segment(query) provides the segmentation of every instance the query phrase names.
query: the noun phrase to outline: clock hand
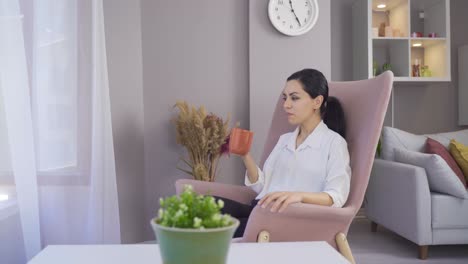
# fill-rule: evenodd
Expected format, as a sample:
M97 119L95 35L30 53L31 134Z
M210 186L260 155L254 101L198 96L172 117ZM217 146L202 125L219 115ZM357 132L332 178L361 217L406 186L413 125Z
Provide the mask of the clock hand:
M299 26L302 26L300 21L297 16L294 10L292 5L292 1L290 0L289 1L291 8L291 10L295 17L297 22L298 22Z

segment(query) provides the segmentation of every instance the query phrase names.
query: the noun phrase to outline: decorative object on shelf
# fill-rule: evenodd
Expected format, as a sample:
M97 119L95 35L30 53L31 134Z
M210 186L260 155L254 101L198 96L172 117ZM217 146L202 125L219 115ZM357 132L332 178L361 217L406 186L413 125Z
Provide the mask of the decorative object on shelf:
M158 241L162 259L164 263L190 263L194 264L217 263L226 263L229 248L233 235L239 224L238 220L226 214L221 214L221 209L224 205L222 200L216 201L214 197L210 196L197 195L193 190L192 185L184 185L184 191L178 196L174 195L165 199L160 198L160 207L157 217L151 220L151 225Z
M382 67L382 71L387 71L387 70L391 71L392 69L392 68L391 64L386 62L387 63L384 63Z
M415 59L414 64L412 66L412 77L421 77L420 72L420 70L419 59Z
M386 26L385 29L385 37L393 37L393 30L391 26Z
M431 38L436 38L437 36L438 35L434 32L432 32L428 34L428 37Z
M429 71L429 66L425 65L423 66L421 66L421 77L432 77L432 73L430 69Z
M419 17L420 19L424 19L425 15L424 11L420 11L419 13Z
M385 23L381 23L379 27L379 29L378 36L380 37L384 37L385 35L385 31L386 25Z
M225 121L213 113L208 114L203 106L197 109L184 101L178 101L175 106L179 111L178 115L173 119L176 129L176 142L186 148L188 155L188 159L180 158L191 170L186 170L179 167L177 168L193 176L193 179L205 181L214 181L219 160L222 154L228 154L229 138L229 130L228 125L230 118Z
M373 60L373 75L374 77L380 74L378 62L377 64L377 61Z
M423 33L419 32L412 32L411 35L411 37L416 38L418 38L423 37Z
M372 34L373 38L375 38L379 37L379 28L375 27L373 27L372 30Z
M273 26L280 32L289 36L298 36L306 33L311 30L318 20L319 12L319 7L316 0L305 0L301 1L295 0L270 0L268 7L268 16Z

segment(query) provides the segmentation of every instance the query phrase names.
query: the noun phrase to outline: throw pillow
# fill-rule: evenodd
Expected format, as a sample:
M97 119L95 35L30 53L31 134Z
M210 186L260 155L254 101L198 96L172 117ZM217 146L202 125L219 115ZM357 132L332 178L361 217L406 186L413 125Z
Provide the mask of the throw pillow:
M449 152L442 144L435 140L429 137L426 141L426 153L432 154L436 154L440 156L444 159L460 180L465 187L467 183L465 177L462 171L455 160L454 159Z
M382 159L395 161L394 153L394 149L399 148L415 151L423 152L425 144L427 137L423 135L417 135L398 129L390 127L384 127L382 133Z
M455 160L462 170L466 179L468 179L468 146L465 145L457 141L452 139L449 146L450 153L451 153Z
M382 130L382 142L381 146L382 154L382 158L386 160L394 160L394 148L401 148L409 150L414 151L424 152L427 137L429 137L439 142L447 149L449 148L450 139L454 139L466 145L468 144L468 129L451 132L432 134L428 134L420 135L414 134L395 128L385 126Z
M440 155L423 153L397 148L394 153L395 157L395 161L413 165L424 168L426 172L430 190L433 191L450 195L463 199L468 197L467 191L464 186L442 157L438 156Z

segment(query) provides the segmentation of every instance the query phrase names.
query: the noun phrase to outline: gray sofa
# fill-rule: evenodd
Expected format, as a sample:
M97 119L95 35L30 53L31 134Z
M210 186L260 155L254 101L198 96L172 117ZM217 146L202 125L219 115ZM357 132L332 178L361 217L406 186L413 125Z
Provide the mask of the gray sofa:
M382 159L375 160L370 179L365 201L365 208L367 216L372 222L372 231L376 231L377 225L381 225L390 230L419 245L419 258L423 259L427 258L429 245L462 244L468 244L468 198L458 198L450 195L431 192L425 168L394 161L394 148L401 148L413 151L424 152L426 138L430 137L438 141L447 148L452 138L468 146L468 130L430 135L416 135L388 127L384 127L382 138Z

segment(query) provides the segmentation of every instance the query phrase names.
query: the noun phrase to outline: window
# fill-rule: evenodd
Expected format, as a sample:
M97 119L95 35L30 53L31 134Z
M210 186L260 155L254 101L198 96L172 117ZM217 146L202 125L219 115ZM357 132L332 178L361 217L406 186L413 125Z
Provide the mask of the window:
M36 0L32 6L28 1L27 7L33 6L29 17L25 16L24 38L29 71L31 108L33 121L34 142L38 180L40 184L61 184L84 183L88 181L90 159L91 129L91 109L92 105L91 88L91 53L91 33L89 20L91 12L91 7L86 1L72 0ZM8 143L4 106L0 104L0 183L12 183L13 179ZM4 101L0 97L0 103Z

